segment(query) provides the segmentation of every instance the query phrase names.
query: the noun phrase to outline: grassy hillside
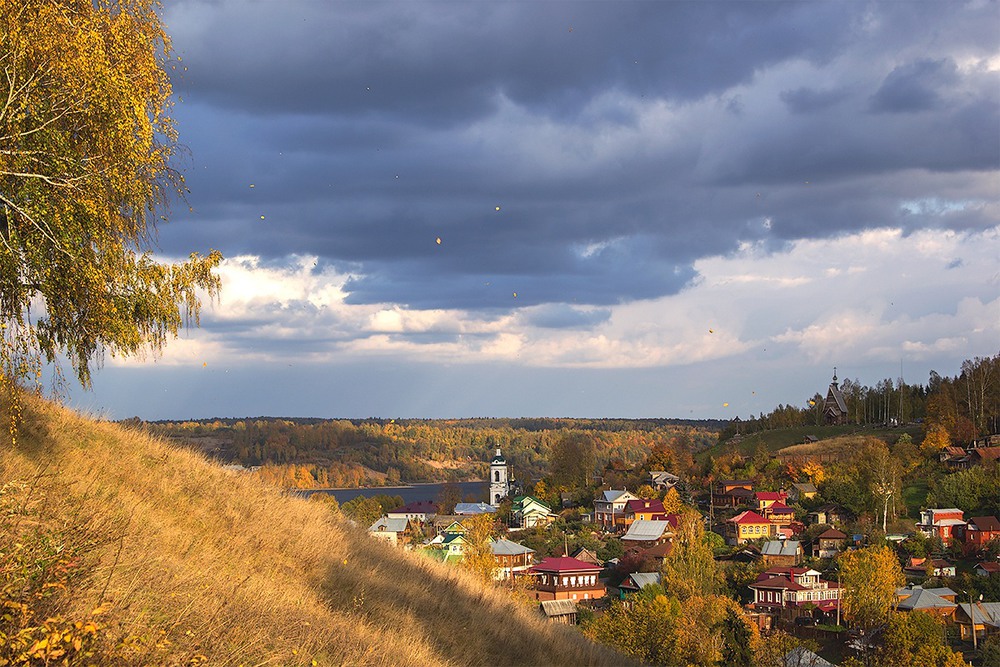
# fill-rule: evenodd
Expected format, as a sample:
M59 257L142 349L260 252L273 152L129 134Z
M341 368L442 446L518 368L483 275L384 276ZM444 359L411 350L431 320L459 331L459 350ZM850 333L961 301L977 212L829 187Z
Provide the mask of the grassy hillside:
M231 475L200 456L114 425L94 422L37 398L24 398L24 419L16 445L0 437L0 658L68 659L69 664L251 665L623 664L622 656L592 644L569 627L543 624L532 607L518 606L497 590L486 589L462 572L396 551L337 521L323 505L285 496L255 480Z
M893 444L904 432L909 433L918 443L922 437L920 427L916 425L909 425L899 428L889 428L855 425L824 425L820 426L807 426L767 430L744 436L736 442L729 440L718 444L696 455L696 460L703 462L712 456L718 456L735 451L745 455L752 455L761 447L772 452L802 444L806 436L811 435L823 440L845 436L872 436Z

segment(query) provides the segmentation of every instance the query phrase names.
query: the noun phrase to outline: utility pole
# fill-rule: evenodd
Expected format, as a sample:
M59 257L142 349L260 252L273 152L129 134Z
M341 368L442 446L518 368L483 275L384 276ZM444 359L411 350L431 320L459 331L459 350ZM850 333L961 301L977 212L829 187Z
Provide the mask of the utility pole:
M972 593L970 589L970 615L972 627L972 635L974 648L974 652L978 651L977 638L976 628L975 621L975 603L972 598ZM982 595L980 595L980 599L982 599Z

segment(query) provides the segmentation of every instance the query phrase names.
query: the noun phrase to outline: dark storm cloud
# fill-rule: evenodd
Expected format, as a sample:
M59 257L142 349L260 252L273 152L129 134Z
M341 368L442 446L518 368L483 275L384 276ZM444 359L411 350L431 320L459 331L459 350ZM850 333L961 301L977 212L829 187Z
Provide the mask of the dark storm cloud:
M806 87L801 87L796 89L781 92L780 97L792 113L805 114L825 110L843 100L847 95L846 91L840 90L819 90Z
M659 3L425 3L214 2L187 0L172 5L167 18L185 71L176 80L180 132L192 155L185 166L194 212L179 204L160 241L167 253L218 247L228 256L251 253L276 262L291 254L311 254L354 275L346 286L349 303L400 303L416 308L510 309L540 304L611 304L675 293L692 279L697 258L733 251L742 240L773 244L878 226L975 228L995 223L986 207L913 212L900 202L944 196L942 181L913 175L989 172L1000 166L998 73L965 61L998 53L996 3L679 2ZM570 326L580 311L549 315L552 326ZM995 202L996 187L962 197Z
M882 85L871 98L871 109L876 112L896 113L926 111L940 106L943 102L943 97L939 90L952 84L956 78L956 68L953 61L945 59L935 61L922 60L897 67L886 78Z
M182 88L228 107L260 113L374 113L405 116L436 124L489 113L494 93L503 92L521 104L547 106L555 113L573 113L595 94L613 85L646 94L690 99L749 79L757 68L790 57L829 59L850 29L851 13L833 3L813 7L792 3L638 3L625 7L616 3L326 3L304 2L260 3L250 7L241 2L206 3L193 1L176 4L168 17L180 51L190 64Z

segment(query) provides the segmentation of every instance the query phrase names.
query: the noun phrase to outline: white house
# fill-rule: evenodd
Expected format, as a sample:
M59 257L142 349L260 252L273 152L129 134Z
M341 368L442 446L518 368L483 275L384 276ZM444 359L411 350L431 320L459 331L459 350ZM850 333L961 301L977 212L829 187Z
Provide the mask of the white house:
M618 527L624 527L624 512L626 504L631 500L638 500L638 497L623 489L624 490L605 490L594 502L594 521L605 530L614 530Z

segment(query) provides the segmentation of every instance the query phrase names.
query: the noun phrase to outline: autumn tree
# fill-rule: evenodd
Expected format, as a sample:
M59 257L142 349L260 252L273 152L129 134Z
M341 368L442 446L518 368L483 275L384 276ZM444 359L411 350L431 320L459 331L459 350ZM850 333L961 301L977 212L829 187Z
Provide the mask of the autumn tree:
M676 664L675 643L675 625L681 613L681 606L676 599L655 591L644 589L630 598L627 605L620 601L614 601L605 613L597 617L583 630L592 639L613 647L645 664L656 665Z
M894 610L897 600L896 590L905 583L904 575L894 553L886 546L872 546L845 552L838 557L842 590L842 606L844 617L856 627L867 630L885 625Z
M944 622L931 614L921 613L894 613L889 618L888 623L882 635L882 643L875 655L875 663L880 667L909 667L914 664L929 667L965 667L967 664L962 657L947 646Z
M496 537L496 528L493 514L485 513L462 519L461 525L465 528L462 567L471 571L486 583L494 581L498 563L493 555L490 543Z
M679 495L675 488L669 488L665 494L662 502L663 504L665 514L677 514L681 512L683 508L683 504Z
M683 601L695 595L706 595L714 593L719 589L721 581L714 559L712 549L705 537L704 525L698 512L693 510L685 510L680 515L671 553L664 561L661 570L664 588Z
M40 378L41 365L65 354L81 384L89 387L92 367L105 355L133 355L146 350L157 351L186 324L197 321L200 308L199 289L214 297L221 283L213 270L222 259L217 251L174 263L156 262L150 253L156 221L164 219L169 196L183 191L183 179L171 166L178 139L170 114L171 86L166 69L170 47L157 0L0 0L0 323L3 329L0 361L7 380Z

